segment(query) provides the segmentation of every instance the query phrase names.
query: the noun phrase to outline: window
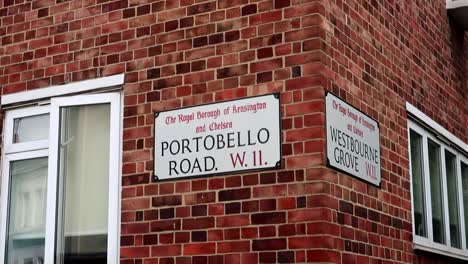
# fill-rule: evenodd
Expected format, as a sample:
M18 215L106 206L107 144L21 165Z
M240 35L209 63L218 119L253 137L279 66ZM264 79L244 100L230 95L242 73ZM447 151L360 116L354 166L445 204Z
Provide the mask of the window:
M119 243L118 231L120 174L120 93L107 93L50 98L50 105L36 106L5 111L4 142L4 153L2 167L1 211L0 242L0 263L13 264L34 264L117 263Z
M415 248L466 259L468 259L468 214L468 179L466 145L460 146L450 141L433 129L429 130L413 121L409 121L409 151L411 182L413 231Z

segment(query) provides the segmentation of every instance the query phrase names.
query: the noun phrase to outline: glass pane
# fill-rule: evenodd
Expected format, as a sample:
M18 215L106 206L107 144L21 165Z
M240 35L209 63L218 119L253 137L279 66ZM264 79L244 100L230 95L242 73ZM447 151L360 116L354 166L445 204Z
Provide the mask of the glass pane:
M9 207L6 258L8 264L28 263L35 264L42 264L44 257L45 231L46 201L47 158L39 158L33 159L11 162L10 173Z
M424 179L423 162L422 137L413 131L410 131L411 161L412 183L413 199L413 203L414 207L413 216L415 223L415 229L416 235L420 236L427 237L426 212L426 208L424 194L424 185L425 187Z
M459 215L458 185L457 181L456 164L456 157L451 153L445 150L445 159L447 183L448 201L449 216L450 232L451 247L461 248L460 224Z
M429 168L430 176L431 200L432 216L433 238L434 242L445 244L444 211L443 206L442 185L440 153L440 146L428 139Z
M62 211L59 215L59 220L57 226L57 263L107 263L107 232L108 210L109 156L110 126L110 104L105 104L96 105L69 107L61 108L60 140L59 191L59 207Z
M14 124L13 143L19 143L39 140L48 139L49 131L49 114L44 114L42 115L31 116L20 118L14 119Z
M461 162L461 167L463 191L464 214L465 224L465 235L467 243L468 243L468 165L463 162Z

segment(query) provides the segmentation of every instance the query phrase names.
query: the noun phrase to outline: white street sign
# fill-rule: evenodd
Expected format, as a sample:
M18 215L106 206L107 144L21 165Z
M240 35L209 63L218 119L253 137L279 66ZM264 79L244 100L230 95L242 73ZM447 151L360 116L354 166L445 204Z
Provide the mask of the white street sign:
M154 144L154 174L157 179L175 179L184 177L272 168L277 168L281 166L280 117L279 94L268 95L191 107L156 113L155 119Z
M327 92L326 99L326 119L327 141L327 157L329 165L380 187L381 180L380 148L379 137L379 127L377 122L350 105L329 92Z

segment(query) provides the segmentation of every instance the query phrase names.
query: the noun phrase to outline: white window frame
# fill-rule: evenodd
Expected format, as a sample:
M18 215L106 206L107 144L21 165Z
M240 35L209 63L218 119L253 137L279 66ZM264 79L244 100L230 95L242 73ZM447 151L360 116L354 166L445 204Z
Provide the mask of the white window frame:
M49 104L45 106L40 106L17 109L11 111L7 111L5 117L4 142L5 154L17 152L29 151L33 149L37 149L48 148L49 143L47 139L42 140L32 141L21 143L13 143L14 131L14 120L20 118L28 117L46 114L50 113L50 109ZM11 127L13 129L6 129Z
M3 161L2 171L2 175L7 175L4 177L2 177L2 181L1 192L2 196L1 203L1 221L0 232L1 236L0 245L0 260L3 261L5 260L5 253L7 236L7 227L8 221L7 217L8 213L10 176L10 166L11 162L16 161L31 159L40 158L47 158L49 153L47 149L42 149L40 150L34 150L26 152L16 153L4 156Z
M108 222L107 239L107 264L113 264L119 262L120 240L120 214L121 170L122 149L121 145L122 111L122 100L121 91L104 93L88 94L69 96L63 96L64 91L69 91L71 87L75 87L76 83L62 86L63 91L55 90L56 94L62 96L50 98L50 105L37 106L6 110L4 125L4 146L2 158L2 177L0 199L0 262L5 261L7 234L7 215L9 204L9 184L10 174L9 169L11 161L22 160L48 156L47 196L44 264L53 264L56 257L56 250L55 246L56 234L57 193L59 141L60 111L61 107L110 103L110 129L109 162ZM18 118L38 115L50 113L49 132L49 139L20 143L13 143L13 129L14 119ZM88 81L89 86L102 88L115 87L116 83L114 79L104 78ZM32 90L32 94L25 95L25 100L36 99L44 99L36 96L37 92Z
M411 205L412 227L414 248L417 249L461 259L468 260L468 242L466 239L465 228L468 228L467 223L465 223L464 212L464 204L462 191L461 162L468 164L467 154L462 151L467 149L465 143L441 127L434 121L425 115L418 111L412 106L407 104L407 109L409 113L416 117L417 120L408 119L408 152L411 152L410 130L413 131L422 137L422 148L424 191L424 195L426 215L425 214L427 238L416 235L414 213L413 180L411 158L411 154L408 157L410 167ZM440 146L440 160L442 184L442 193L444 216L445 245L437 243L433 241L432 213L430 187L429 163L428 152L428 139ZM446 150L455 155L456 159L457 187L458 189L460 235L461 249L451 247L450 228L446 174L445 153ZM417 123L421 123L432 129L430 131Z

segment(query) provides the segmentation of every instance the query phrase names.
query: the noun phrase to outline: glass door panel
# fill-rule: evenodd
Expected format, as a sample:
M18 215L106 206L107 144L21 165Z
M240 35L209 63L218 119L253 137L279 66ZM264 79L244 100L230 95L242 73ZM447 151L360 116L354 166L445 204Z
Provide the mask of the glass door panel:
M58 217L56 237L56 252L57 264L80 263L107 263L108 221L109 165L110 120L110 104L96 104L92 105L60 107L59 161L58 188Z
M415 223L415 232L417 236L427 237L426 211L426 207L424 194L425 184L424 180L423 161L423 143L422 136L418 134L412 130L410 130L410 141L411 147L410 153L411 163L412 177L413 204L414 208L413 212L413 216Z
M49 114L44 114L40 115L30 116L19 118L14 119L13 136L13 143L18 143L29 142L31 141L48 139L49 131Z
M14 161L10 162L10 171L9 208L7 224L6 263L11 264L23 263L40 264L44 263L45 227L46 205L47 196L46 192L48 164L48 160L45 156L44 158L38 158Z
M445 223L444 214L442 184L440 150L440 146L434 142L428 139L429 172L430 178L430 183L432 210L432 221L433 237L434 241L441 244L445 244Z
M446 150L445 153L446 180L447 182L448 205L449 213L449 218L450 244L452 247L461 248L461 230L460 226L459 209L458 188L457 175L456 156L450 152Z

